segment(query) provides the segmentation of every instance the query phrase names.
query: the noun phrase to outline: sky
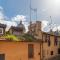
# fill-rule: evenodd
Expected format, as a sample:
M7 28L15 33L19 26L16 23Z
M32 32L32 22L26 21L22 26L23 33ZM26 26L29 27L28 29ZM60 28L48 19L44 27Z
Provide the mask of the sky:
M16 26L19 22L21 19L23 22L23 24L25 24L27 30L27 25L29 24L30 18L30 1L31 1L31 8L36 9L37 7L37 20L44 22L43 23L43 28L45 28L45 30L49 30L49 26L47 26L50 22L51 24L51 21L52 19L52 24L54 28L55 31L57 27L60 31L60 0L5 0L0 0L0 22L6 24L7 24L8 27L12 26L10 25ZM32 21L36 21L36 13L33 11L31 11L31 17L32 15L31 19ZM51 18L50 20L50 15L51 17Z

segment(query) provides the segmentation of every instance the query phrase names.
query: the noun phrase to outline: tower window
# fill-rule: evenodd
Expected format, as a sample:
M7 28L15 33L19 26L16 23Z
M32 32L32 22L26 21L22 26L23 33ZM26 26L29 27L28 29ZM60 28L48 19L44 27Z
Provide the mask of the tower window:
M56 35L54 38L54 45L57 45L58 39Z

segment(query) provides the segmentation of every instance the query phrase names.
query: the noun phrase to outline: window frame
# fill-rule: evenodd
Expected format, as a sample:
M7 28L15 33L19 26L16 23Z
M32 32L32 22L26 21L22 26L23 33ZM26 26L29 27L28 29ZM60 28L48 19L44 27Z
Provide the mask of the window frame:
M6 60L5 59L5 54L0 54L0 60ZM3 59L1 59L1 58L2 58Z
M48 46L50 46L51 45L50 36L48 33L47 38Z
M54 36L54 45L57 46L58 44L58 37L56 36Z
M32 44L28 44L28 58L33 58L34 56L34 45Z
M51 55L55 54L53 53L55 52L51 51Z
M45 34L45 42L47 42L47 34Z
M50 38L50 34L46 34L45 37L45 42L49 43L48 44L49 47L51 44Z
M3 28L0 28L1 32L0 34L3 34Z

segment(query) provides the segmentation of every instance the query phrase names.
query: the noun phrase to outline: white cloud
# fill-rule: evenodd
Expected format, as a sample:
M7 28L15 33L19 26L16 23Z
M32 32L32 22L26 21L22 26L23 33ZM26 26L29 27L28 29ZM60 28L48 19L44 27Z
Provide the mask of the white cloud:
M55 27L51 30L56 31L57 31L57 27Z
M42 30L43 32L46 27L47 27L48 21L44 20L42 22Z
M60 31L60 26L58 26L58 30Z
M0 20L4 20L5 17L3 11L3 9L0 5Z
M60 24L59 26L55 26L53 29L53 31L58 31L56 30L60 31Z
M8 31L11 26L17 26L17 23L12 21L4 21L4 22L7 26L6 31Z
M56 30L60 31L60 24L59 26L56 24L52 24L52 26L50 26L48 21L44 20L42 22L42 31L46 31L46 32L50 31L50 28L52 28L52 31L58 31Z
M19 20L25 21L26 20L26 16L22 15L16 15L14 18L13 16L11 20L14 21L21 21Z
M46 9L42 9L42 12L45 12L49 9L44 8Z
M26 33L28 30L28 26L29 25L25 24Z

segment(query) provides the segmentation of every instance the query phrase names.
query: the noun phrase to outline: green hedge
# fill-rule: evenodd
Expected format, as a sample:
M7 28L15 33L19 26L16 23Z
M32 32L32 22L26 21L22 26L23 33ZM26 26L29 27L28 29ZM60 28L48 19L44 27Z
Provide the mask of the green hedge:
M11 35L12 34L8 34L4 36L1 36L1 38L6 38L7 40L16 41L30 41L30 42L34 40L35 39L32 35L28 34L24 34L19 36Z

